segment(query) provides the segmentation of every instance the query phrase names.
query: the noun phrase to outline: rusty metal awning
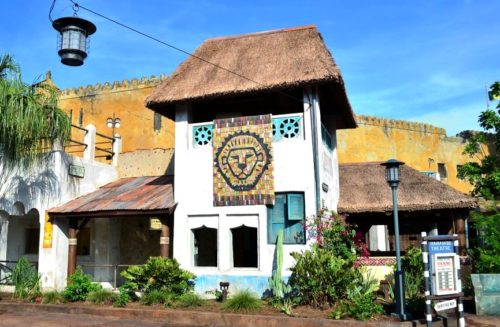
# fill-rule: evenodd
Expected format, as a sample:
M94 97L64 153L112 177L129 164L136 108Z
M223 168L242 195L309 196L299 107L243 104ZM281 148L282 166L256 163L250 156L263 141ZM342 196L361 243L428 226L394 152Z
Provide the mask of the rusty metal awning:
M93 192L70 201L63 205L53 208L49 210L49 216L53 218L60 217L74 217L97 218L138 215L143 215L147 214L152 215L171 214L175 209L176 205L173 194L173 176L165 176L144 177L124 178L105 185Z

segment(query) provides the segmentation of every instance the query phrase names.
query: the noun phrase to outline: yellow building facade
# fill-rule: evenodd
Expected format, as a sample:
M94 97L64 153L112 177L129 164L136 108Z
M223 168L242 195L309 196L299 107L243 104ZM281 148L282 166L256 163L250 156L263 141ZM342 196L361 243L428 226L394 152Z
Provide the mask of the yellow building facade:
M468 193L471 189L470 183L457 179L457 168L472 159L463 154L465 140L459 137L447 137L445 129L426 124L360 115L356 117L359 127L355 129L337 131L339 163L347 163L381 161L385 161L391 158L395 158L418 170L433 173L439 173L441 181L464 193Z
M170 119L161 116L146 108L144 103L145 99L161 81L165 76L135 79L118 82L90 85L85 87L66 89L61 91L58 105L70 115L72 124L76 126L83 127L93 123L99 133L112 138L113 132L121 137L122 143L121 153L147 149L166 149L174 147L174 122ZM109 118L114 119L119 119L120 127L116 128L108 127L107 122ZM81 130L72 128L72 139L81 140ZM107 139L102 137L102 148L107 147ZM78 144L73 144L73 152L79 152Z

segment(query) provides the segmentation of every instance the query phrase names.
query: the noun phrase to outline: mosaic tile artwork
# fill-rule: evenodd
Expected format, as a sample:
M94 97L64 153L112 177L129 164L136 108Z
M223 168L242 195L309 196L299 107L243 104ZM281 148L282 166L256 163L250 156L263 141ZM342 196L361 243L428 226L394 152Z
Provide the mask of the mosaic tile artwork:
M214 194L214 206L256 205L267 204L274 204L274 185L272 155L272 119L270 115L254 116L214 120L213 137L213 151L214 165L213 172Z

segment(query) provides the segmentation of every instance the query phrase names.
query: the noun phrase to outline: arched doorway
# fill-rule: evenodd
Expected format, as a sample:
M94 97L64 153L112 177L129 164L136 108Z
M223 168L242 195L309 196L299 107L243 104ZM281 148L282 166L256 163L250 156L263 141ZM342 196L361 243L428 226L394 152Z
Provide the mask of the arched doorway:
M31 262L37 263L40 244L40 215L37 209L32 209L25 213L23 203L16 203L14 206L13 214L8 216L7 225L6 242L5 261L7 261L8 266L13 266L20 258L24 256Z

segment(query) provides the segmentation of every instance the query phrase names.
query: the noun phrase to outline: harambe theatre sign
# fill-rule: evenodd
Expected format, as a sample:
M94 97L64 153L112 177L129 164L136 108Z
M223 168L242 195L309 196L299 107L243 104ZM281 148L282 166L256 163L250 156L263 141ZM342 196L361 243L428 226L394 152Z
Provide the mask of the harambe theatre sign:
M213 142L214 170L213 174L214 194L214 206L254 205L261 204L274 204L274 187L273 170L271 149L272 145L272 120L271 115L259 115L261 116L242 117L226 119L219 119L214 121Z

